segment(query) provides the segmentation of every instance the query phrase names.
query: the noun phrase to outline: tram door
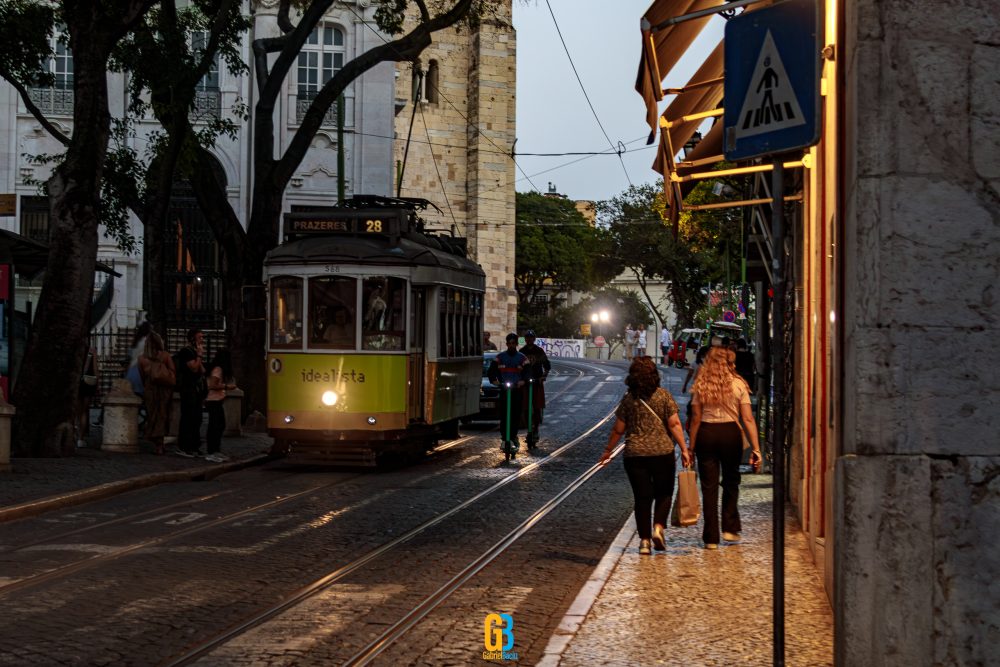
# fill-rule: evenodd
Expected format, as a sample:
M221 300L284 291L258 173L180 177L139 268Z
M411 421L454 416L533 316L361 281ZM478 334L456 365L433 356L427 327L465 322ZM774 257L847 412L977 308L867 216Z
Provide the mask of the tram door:
M426 330L426 295L425 288L411 288L409 360L409 401L408 410L411 421L424 421L424 381Z

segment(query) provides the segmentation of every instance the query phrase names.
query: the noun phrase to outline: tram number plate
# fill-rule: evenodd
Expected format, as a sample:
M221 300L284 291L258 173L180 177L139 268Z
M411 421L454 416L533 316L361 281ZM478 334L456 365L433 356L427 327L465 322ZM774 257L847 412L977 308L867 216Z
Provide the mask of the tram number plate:
M324 273L340 273L340 266L336 265L324 265Z
M486 402L482 402L481 405L482 408L494 408L496 407L496 403L492 401L488 401Z

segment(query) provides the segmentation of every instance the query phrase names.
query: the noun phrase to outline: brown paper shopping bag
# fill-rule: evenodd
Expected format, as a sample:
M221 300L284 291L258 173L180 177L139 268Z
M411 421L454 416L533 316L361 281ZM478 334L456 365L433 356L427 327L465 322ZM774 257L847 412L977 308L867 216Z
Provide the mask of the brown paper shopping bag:
M697 476L693 469L683 469L678 473L677 484L677 496L672 510L671 525L677 527L681 527L694 525L700 517L700 504L697 485Z

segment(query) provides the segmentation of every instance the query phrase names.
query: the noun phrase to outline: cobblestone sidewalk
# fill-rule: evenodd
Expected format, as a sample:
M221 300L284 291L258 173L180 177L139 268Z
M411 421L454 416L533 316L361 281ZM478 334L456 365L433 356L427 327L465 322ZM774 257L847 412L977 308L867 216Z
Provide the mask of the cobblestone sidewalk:
M610 575L587 611L586 588L569 613L584 616L566 616L541 665L572 667L587 665L678 665L719 666L772 664L771 492L769 475L744 475L741 487L740 508L744 531L741 544L722 544L717 552L703 549L700 538L702 525L668 529L668 551L640 557L634 519L630 517L618 546L609 551ZM787 665L809 667L833 664L833 625L832 612L817 568L813 563L798 524L790 515L786 520L785 595L785 652Z

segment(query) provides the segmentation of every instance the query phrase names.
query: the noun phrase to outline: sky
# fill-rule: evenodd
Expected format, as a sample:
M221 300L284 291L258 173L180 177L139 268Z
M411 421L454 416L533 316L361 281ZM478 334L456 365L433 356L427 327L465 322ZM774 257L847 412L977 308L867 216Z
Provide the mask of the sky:
M649 131L642 99L634 88L641 47L640 18L653 0L547 0L513 0L513 19L517 41L517 176L516 191L547 191L549 183L571 199L606 200L624 191L630 184L654 183L660 176L652 170L656 146L644 144ZM664 82L665 87L683 86L722 36L722 19L714 19ZM623 155L624 166L614 154L579 159L585 156L537 157L525 154L609 151L621 141L629 152ZM594 117L559 38L549 4L600 123Z

